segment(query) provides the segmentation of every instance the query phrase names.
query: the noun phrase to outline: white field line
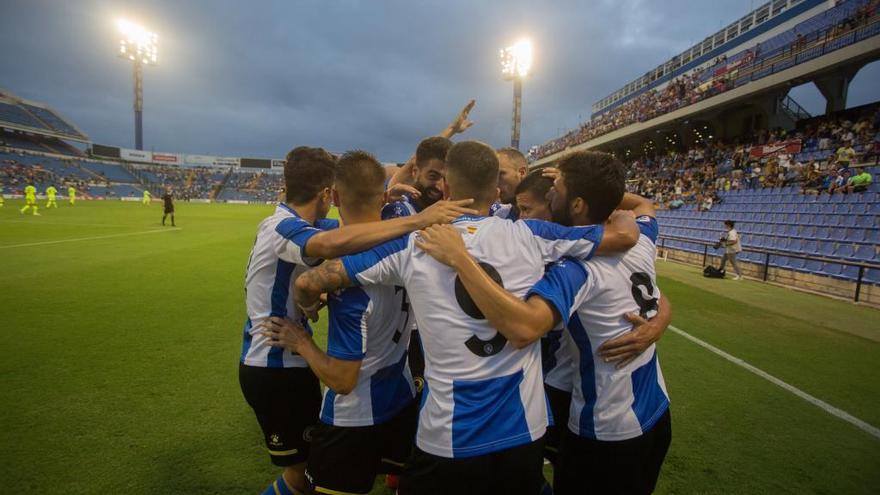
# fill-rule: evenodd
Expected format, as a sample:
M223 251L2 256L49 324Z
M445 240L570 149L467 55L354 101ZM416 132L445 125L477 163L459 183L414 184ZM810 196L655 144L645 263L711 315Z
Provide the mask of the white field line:
M862 430L880 440L880 429L874 426L799 389L748 363L741 359L731 355L720 349L670 324L668 328L677 334L710 351L739 366L763 378L802 399L814 405L829 414L845 421Z
M124 233L89 237L65 239L50 241L38 242L0 246L0 249L6 249L15 248L36 246L56 244L69 242L73 242L95 240L128 236L149 234L156 233L177 231L182 229L174 227L173 228Z

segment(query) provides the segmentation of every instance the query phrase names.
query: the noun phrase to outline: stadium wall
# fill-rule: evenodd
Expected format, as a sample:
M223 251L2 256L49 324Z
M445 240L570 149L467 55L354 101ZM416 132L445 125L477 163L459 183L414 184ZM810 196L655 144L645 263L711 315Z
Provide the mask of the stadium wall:
M775 285L796 290L853 301L857 283L825 276L809 274L772 266L768 268L766 282ZM668 248L660 246L658 250L658 257L667 260L700 267L704 267L704 254ZM862 283L859 295L859 303L870 305L880 308L880 286ZM737 264L744 276L760 280L764 279L764 264L754 263L738 259ZM710 253L705 260L707 265L720 266L720 256Z

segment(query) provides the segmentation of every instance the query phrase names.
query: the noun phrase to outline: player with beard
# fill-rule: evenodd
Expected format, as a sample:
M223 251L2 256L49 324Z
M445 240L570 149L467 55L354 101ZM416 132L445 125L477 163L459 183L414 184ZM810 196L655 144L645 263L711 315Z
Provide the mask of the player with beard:
M554 475L556 493L652 493L671 439L669 401L653 341L616 365L597 352L602 343L630 331L630 322L619 315L636 311L641 319L657 317L657 326L667 327L672 315L668 300L661 300L654 267L658 229L652 201L625 193L623 165L607 153L575 152L563 158L550 195L554 220L571 225L606 221L616 205L634 212L640 232L638 244L626 253L587 260L566 259L554 264L524 298L508 291L483 270L468 251L459 230L453 227L432 227L421 233L420 247L441 262L454 268L463 286L487 320L514 345L528 345L562 322L572 349L574 378L569 420L560 457L561 470Z
M512 220L518 220L520 212L515 204L516 190L518 186L528 173L528 160L520 151L514 148L508 147L497 150L499 165L499 201L493 204L490 210L491 215Z

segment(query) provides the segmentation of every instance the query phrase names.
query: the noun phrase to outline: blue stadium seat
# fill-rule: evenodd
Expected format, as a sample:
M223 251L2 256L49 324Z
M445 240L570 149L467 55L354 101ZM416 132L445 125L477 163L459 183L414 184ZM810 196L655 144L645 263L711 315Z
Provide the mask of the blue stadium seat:
M850 257L857 259L861 261L872 261L877 257L876 250L875 246L871 245L866 245L862 244L857 247Z
M815 231L814 237L818 239L830 239L830 228L828 227L817 227Z
M826 257L830 257L834 255L834 244L831 242L822 242L820 241L818 246L819 254Z
M852 244L846 243L845 244L841 244L836 248L834 252L834 256L840 258L854 258L855 251Z

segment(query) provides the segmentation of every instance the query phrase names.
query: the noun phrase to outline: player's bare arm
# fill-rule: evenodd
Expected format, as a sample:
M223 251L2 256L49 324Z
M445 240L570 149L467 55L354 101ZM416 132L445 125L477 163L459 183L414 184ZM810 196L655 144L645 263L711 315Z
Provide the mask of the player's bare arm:
M475 100L470 100L449 125L437 135L441 137L450 138L455 135L464 132L474 124L469 118L469 114L475 104ZM413 177L413 168L415 165L415 154L413 154L405 164L404 166L399 169L389 181L388 186L389 191L394 186L398 184L411 184Z
M607 362L615 362L618 369L623 368L635 359L653 344L659 341L672 320L672 306L668 296L662 295L658 303L658 313L654 318L647 320L636 313L629 313L623 316L633 325L632 330L615 338L608 340L601 345L598 350L599 355Z
M436 259L454 269L471 297L495 329L499 331L515 348L522 348L534 342L551 330L561 318L553 307L541 298L534 297L524 301L515 296L496 283L477 263L467 251L460 234L453 226L432 226L420 232L415 245Z
M334 258L362 251L384 242L428 226L440 223L448 223L462 215L475 215L477 211L466 207L473 203L472 199L451 201L439 201L416 215L388 220L346 226L342 228L320 232L309 239L304 250L306 256L316 258Z
M302 274L297 278L294 287L294 299L309 319L316 322L318 318L318 311L321 306L321 295L327 293L349 287L353 285L340 259L327 260L321 265ZM369 223L361 225L372 225Z
M341 394L348 394L353 390L357 383L361 364L361 360L340 360L327 355L317 346L312 338L301 325L287 318L271 317L263 323L262 334L270 339L270 345L287 349L303 357L314 372L322 382L335 392Z
M596 251L596 255L608 255L619 254L624 252L635 246L639 239L640 233L634 217L631 212L621 211L619 210L614 212L608 220L605 225L602 239Z
M624 197L617 209L623 210L632 211L636 217L645 216L656 217L656 212L653 200L651 200L632 193L624 193Z

